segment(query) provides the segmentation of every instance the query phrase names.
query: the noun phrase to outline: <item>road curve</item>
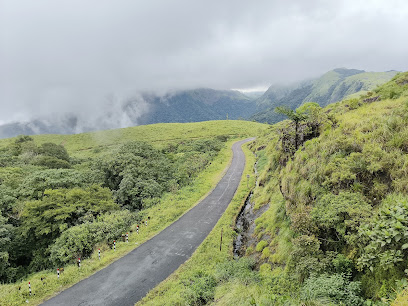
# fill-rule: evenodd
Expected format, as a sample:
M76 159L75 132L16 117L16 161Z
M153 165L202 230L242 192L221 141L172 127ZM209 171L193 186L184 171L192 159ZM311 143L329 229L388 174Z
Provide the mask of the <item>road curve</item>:
M157 235L123 257L88 278L83 280L42 304L43 305L73 305L77 306L94 305L133 305L142 298L152 289L172 273L189 258L210 232L224 212L231 201L239 184L245 165L245 156L241 148L242 144L252 140L252 138L234 143L232 147L233 153L233 159L226 173L211 193L198 204L179 219Z

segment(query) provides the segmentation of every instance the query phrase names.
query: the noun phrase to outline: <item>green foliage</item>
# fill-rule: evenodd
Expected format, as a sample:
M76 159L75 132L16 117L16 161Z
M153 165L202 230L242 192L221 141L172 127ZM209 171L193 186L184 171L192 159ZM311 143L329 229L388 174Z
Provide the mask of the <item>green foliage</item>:
M365 244L362 254L358 261L360 268L368 268L372 271L375 269L389 270L394 268L401 271L407 270L408 252L408 197L400 194L392 194L383 200L377 216L373 219L368 221L361 227L359 232L361 241Z
M107 189L95 185L82 189L80 188L66 189L46 190L42 199L37 201L27 202L22 213L22 224L21 228L23 235L36 241L37 246L46 246L68 228L93 219L102 213L119 209L119 207L113 202L111 192Z
M135 220L135 215L125 210L123 210L99 216L92 222L87 222L69 228L61 234L61 236L57 238L54 244L50 246L50 259L55 266L63 265L69 263L74 263L76 258L88 258L92 253L95 245L102 242L110 243L114 240L119 238L122 233L128 232L131 224Z
M225 282L233 280L237 280L246 285L248 285L251 283L260 281L260 277L258 273L254 270L256 266L256 261L253 259L244 257L237 260L229 260L224 262L217 265L216 270L215 276L217 280L221 282Z
M140 142L133 142L124 145L109 159L101 161L101 169L105 176L105 184L112 190L114 190L115 197L117 201L121 206L132 209L141 209L143 206L143 200L160 196L165 191L169 191L172 186L178 182L174 180L176 170L170 159L163 153L146 143Z
M255 249L258 252L262 252L264 248L268 246L268 242L264 240L261 240L257 245Z
M307 278L311 275L315 274L319 274L326 270L330 267L332 258L331 258L330 254L324 254L320 248L320 242L317 238L313 236L301 235L293 240L293 249L288 262L288 266L289 270L297 276L299 282L301 283Z
M9 224L7 224L7 219L5 218L0 214L0 279L7 279L7 273L9 266L9 252L12 235L13 227Z
M336 195L329 193L325 194L321 198L316 200L315 206L312 210L311 215L319 231L319 236L324 239L324 249L337 250L341 250L348 239L348 241L353 240L356 234L361 223L372 216L372 206L367 203L364 197L359 193L344 192L343 191Z
M301 290L301 299L309 304L316 303L321 303L324 305L348 305L352 306L359 305L363 305L364 300L360 295L361 290L359 282L349 281L347 277L342 274L323 274L319 276L312 276L306 280L304 285Z
M32 147L36 148L33 138L29 136L24 135L20 135L18 136L17 136L14 142L9 147L11 152L16 156L21 154L25 152L23 151L29 151Z
M338 254L333 260L332 262L336 273L351 276L354 271L354 262L349 259L342 254Z
M68 189L76 187L83 187L87 185L101 183L102 179L99 172L90 170L81 171L73 169L47 169L33 172L27 175L21 183L19 187L19 193L20 195L29 199L42 199L44 193L46 189L54 189L63 188Z
M71 166L67 161L51 156L44 156L40 155L33 159L32 163L35 165L44 167L52 169L58 169L63 168L67 169L72 167Z
M217 283L214 277L208 273L200 270L192 272L192 274L182 281L185 287L183 293L184 297L188 305L205 305L213 299L214 295L215 288Z
M47 143L42 143L38 150L40 154L52 157L54 157L57 159L64 160L68 162L69 162L70 159L67 150L61 145L57 145L54 143L49 142Z

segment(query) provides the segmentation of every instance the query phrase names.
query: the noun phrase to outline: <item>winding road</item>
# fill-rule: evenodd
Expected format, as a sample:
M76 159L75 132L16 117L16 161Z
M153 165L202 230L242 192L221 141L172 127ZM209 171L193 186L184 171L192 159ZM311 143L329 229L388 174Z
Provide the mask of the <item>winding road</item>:
M230 203L240 182L245 165L245 156L241 148L243 144L252 140L253 138L234 143L232 147L233 153L233 159L225 175L209 195L179 219L157 235L112 264L69 288L41 305L73 305L77 306L94 305L133 305L145 296L148 292L165 279L190 257L195 250L203 241L211 231Z

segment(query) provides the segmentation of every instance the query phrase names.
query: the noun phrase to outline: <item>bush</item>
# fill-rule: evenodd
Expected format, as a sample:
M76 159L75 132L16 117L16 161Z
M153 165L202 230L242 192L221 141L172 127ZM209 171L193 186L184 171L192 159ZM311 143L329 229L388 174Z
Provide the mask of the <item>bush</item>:
M41 154L52 157L69 162L69 156L66 149L61 145L57 145L54 143L43 143L39 149L40 154Z
M257 244L256 249L257 252L262 252L264 248L268 246L268 242L264 240L262 240Z
M71 168L71 165L67 161L51 156L40 155L34 159L32 163L35 165L40 166L46 167L52 169L61 169L59 168L67 169Z
M77 257L84 258L89 257L92 253L94 247L97 243L104 242L111 242L121 236L121 234L127 232L135 216L127 210L110 213L101 216L95 221L86 223L72 227L65 231L61 235L49 249L51 254L51 260L56 266L74 261Z
M332 275L326 274L318 276L312 276L306 280L305 284L302 288L300 294L301 299L306 302L319 302L323 304L348 305L353 306L362 305L364 301L362 297L359 296L360 292L360 282L351 282L343 274L334 274Z
M217 283L214 277L206 272L200 270L192 273L193 274L183 281L185 288L183 292L183 295L186 300L188 305L205 305L213 299L215 290Z
M256 263L254 259L246 257L244 257L237 260L229 260L216 266L216 271L215 276L218 281L222 281L237 280L246 285L252 282L256 282L260 280L259 275L254 270Z
M372 272L375 267L384 270L388 270L400 267L401 272L407 268L406 262L408 261L408 197L400 194L391 194L383 201L379 211L377 217L367 222L361 227L359 232L360 236L360 240L365 247L358 261L359 268L369 268Z

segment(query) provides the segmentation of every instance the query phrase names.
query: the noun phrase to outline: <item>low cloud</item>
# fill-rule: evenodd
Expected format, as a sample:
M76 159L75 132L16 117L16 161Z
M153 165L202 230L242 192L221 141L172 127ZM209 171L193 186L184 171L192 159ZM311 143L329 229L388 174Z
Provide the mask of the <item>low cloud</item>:
M110 118L120 126L129 124L124 113L116 113L128 99L136 98L141 91L163 92L200 87L209 87L218 89L264 87L274 83L284 83L317 76L336 67L356 68L371 71L408 70L406 30L408 26L408 3L399 0L369 1L356 0L330 1L317 0L307 1L221 1L155 0L151 1L69 0L56 1L48 0L0 0L0 97L1 105L0 122L28 119L53 113L74 113L83 120L85 126L100 118L99 112L115 110ZM141 114L147 110L147 105L140 103L133 111ZM113 107L106 102L108 96L115 97Z

